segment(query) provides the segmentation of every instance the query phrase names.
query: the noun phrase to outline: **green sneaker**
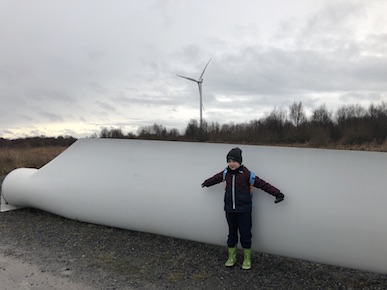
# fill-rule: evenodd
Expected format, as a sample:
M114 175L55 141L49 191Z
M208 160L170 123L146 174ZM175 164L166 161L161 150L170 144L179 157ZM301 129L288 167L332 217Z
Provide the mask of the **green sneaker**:
M244 249L244 260L242 265L242 269L248 270L251 269L251 249Z
M236 246L232 248L228 248L228 252L229 254L228 259L225 264L225 266L230 267L234 266L236 262L237 246Z

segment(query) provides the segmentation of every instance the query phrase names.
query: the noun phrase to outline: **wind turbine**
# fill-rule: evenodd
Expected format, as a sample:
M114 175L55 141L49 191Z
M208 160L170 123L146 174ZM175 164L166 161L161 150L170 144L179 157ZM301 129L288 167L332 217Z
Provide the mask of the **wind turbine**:
M202 110L203 106L202 99L202 88L203 78L202 78L207 67L211 60L211 58L206 65L200 76L198 80L188 77L187 77L180 75L177 74L177 76L184 78L188 80L196 82L198 84L200 99L200 128L202 128Z

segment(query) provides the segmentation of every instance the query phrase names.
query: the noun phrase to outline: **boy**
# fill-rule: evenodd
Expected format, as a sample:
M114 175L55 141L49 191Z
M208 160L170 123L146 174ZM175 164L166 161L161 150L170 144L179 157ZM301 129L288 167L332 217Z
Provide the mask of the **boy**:
M228 167L223 171L206 180L202 183L202 187L208 187L219 183L225 180L226 184L224 203L224 208L229 229L229 233L227 243L229 256L224 266L231 267L236 263L236 256L238 240L238 229L240 234L240 241L244 251L244 260L242 266L243 269L251 269L251 240L252 236L251 232L252 224L252 220L251 216L252 208L251 185L261 189L270 194L276 197L275 203L281 202L285 197L280 190L256 176L252 179L252 183L250 186L250 171L242 165L242 150L239 148L233 148L227 155L227 159Z

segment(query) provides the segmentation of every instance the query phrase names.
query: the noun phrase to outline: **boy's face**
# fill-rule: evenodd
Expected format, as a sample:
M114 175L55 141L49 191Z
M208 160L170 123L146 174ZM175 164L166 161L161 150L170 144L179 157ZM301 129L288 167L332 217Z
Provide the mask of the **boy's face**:
M240 167L240 165L237 161L230 159L228 161L228 165L231 170L234 170Z

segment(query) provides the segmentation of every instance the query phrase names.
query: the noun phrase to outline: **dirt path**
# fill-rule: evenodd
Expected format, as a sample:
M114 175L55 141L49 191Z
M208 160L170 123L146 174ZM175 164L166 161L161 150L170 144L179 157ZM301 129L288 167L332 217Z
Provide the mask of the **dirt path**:
M65 290L69 289L78 290L92 290L92 288L83 283L78 283L72 282L69 278L72 272L64 268L62 272L62 277L55 276L48 272L44 272L37 266L29 263L23 262L17 259L0 254L0 284L2 290L26 289L42 289Z

